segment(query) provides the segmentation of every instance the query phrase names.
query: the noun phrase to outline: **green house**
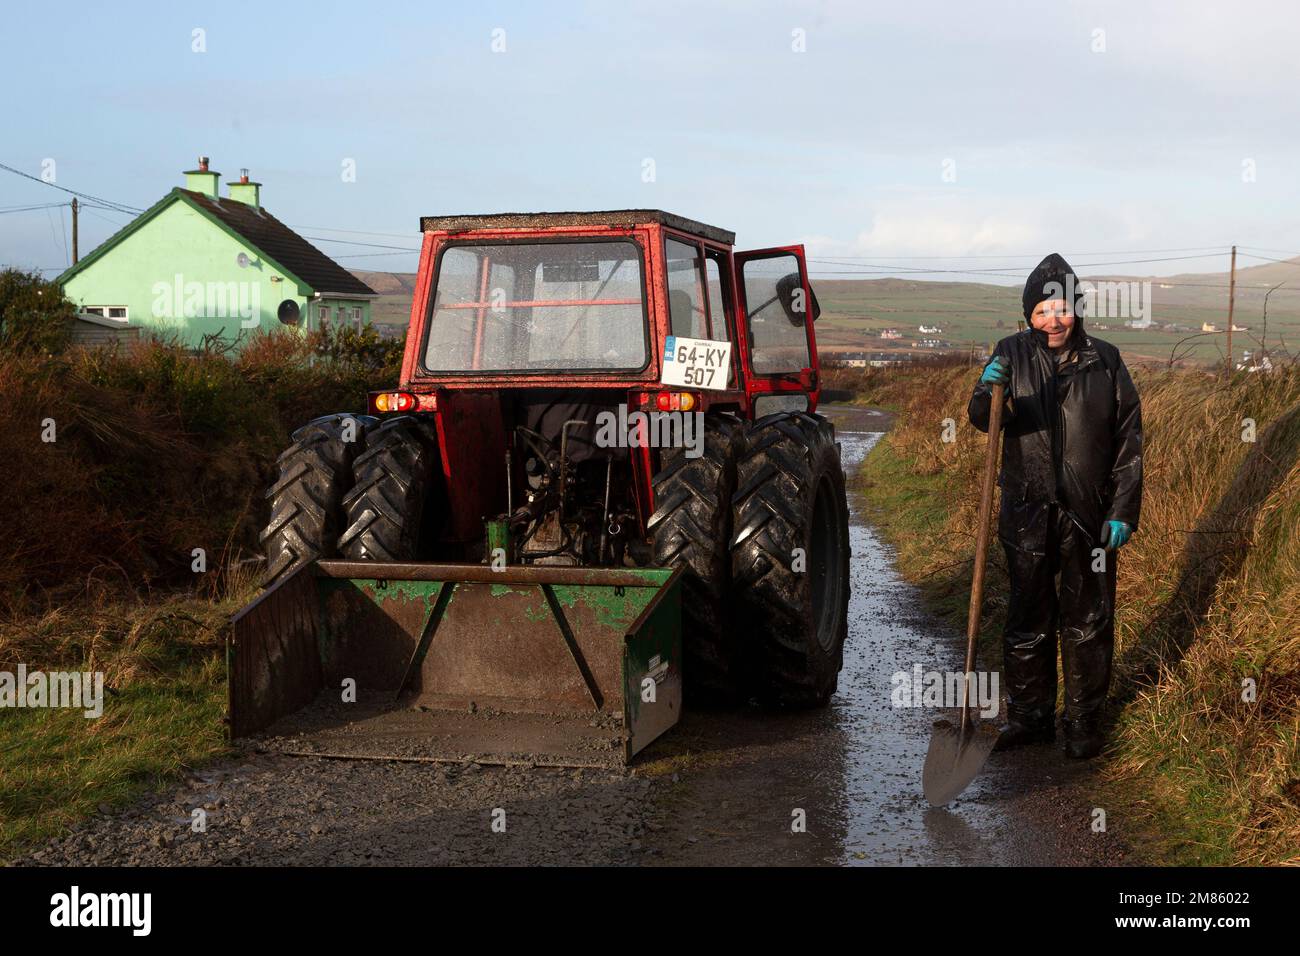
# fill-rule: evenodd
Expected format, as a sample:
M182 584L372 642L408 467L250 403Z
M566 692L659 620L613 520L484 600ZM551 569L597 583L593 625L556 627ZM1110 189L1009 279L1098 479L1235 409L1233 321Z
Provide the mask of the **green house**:
M219 197L220 173L209 170L207 157L200 157L197 169L185 172L186 188L177 187L59 277L67 296L84 311L146 334L174 338L196 348L208 335L232 342L262 330L288 326L307 331L338 323L360 329L371 322L371 305L377 293L269 213L260 203L260 183L250 182L245 169L238 182L229 183L228 197Z

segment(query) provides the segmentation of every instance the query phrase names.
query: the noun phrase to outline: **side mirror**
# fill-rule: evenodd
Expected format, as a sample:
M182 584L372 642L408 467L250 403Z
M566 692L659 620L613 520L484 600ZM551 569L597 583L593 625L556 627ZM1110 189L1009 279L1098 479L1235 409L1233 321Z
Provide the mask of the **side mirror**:
M819 318L821 309L815 295L809 285L810 303L804 302L802 281L798 272L793 272L782 277L776 284L777 297L789 321L796 327L803 327L810 306L813 322Z

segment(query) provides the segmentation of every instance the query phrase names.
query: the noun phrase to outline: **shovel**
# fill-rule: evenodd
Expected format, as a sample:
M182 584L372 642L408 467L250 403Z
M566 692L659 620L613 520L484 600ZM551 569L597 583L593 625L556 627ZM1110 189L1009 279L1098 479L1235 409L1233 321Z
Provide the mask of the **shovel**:
M946 805L966 788L983 766L998 737L994 724L977 721L970 711L970 688L967 684L963 698L959 726L946 719L935 721L922 775L923 792L928 802L935 807ZM986 458L982 484L972 586L968 616L965 674L970 675L974 670L987 555L993 493L1004 397L1004 385L994 384L992 388Z

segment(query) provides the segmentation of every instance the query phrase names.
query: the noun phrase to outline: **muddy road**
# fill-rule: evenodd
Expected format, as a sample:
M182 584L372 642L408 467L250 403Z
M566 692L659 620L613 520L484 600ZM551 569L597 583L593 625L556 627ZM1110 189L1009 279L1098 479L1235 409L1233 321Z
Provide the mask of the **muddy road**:
M254 753L215 764L123 811L104 812L19 862L30 864L328 865L551 864L807 865L990 864L994 865L1123 864L1127 849L1112 833L1092 833L1091 766L1067 762L1056 748L1042 747L992 757L984 772L952 807L929 809L920 792L920 771L935 714L930 709L893 707L891 678L897 671L961 669L961 635L933 621L892 567L892 555L862 518L863 506L852 495L850 632L837 696L825 711L780 715L753 710L691 712L628 773L329 760ZM888 424L887 416L869 409L831 408L842 442L845 467L851 474ZM192 831L197 810L207 830Z

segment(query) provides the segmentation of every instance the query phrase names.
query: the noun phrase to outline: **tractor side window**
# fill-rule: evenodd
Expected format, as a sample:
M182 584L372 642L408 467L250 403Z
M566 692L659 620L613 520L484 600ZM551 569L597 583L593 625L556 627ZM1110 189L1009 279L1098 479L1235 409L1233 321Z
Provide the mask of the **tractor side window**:
M809 312L805 299L798 258L791 254L780 254L765 258L745 261L741 268L747 308L747 327L749 335L752 365L757 375L800 371L811 366L806 325Z
M669 238L666 242L666 260L669 308L671 333L675 336L703 339L708 338L704 300L704 286L698 247Z
M724 286L721 255L713 251L708 251L705 261L710 320L710 333L708 338L715 341L731 341L727 323L728 307L732 299L730 287ZM732 366L728 375L728 385L734 385L736 355L733 349Z

